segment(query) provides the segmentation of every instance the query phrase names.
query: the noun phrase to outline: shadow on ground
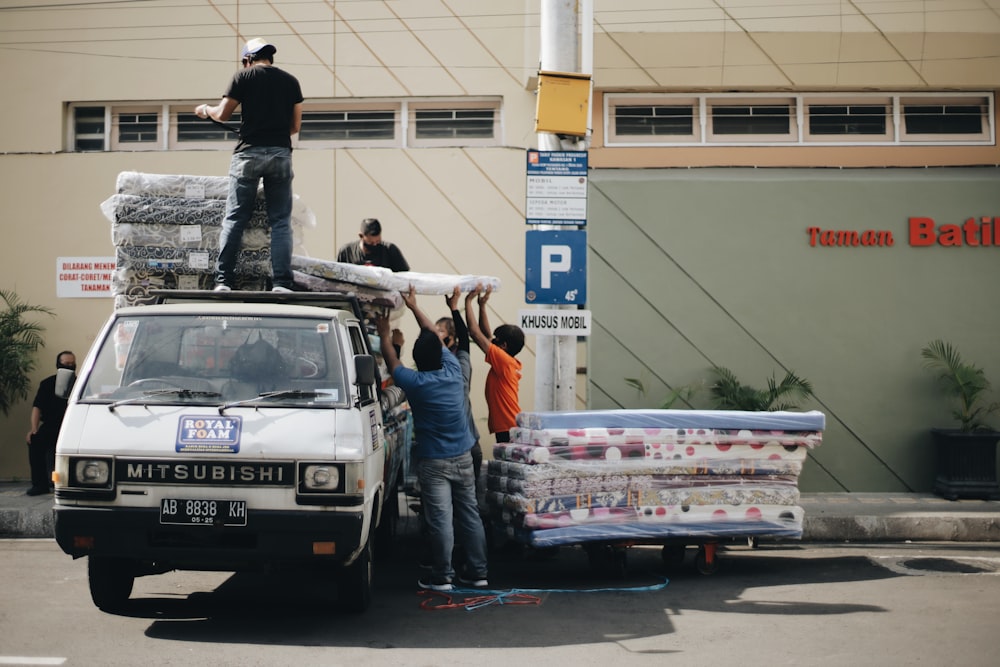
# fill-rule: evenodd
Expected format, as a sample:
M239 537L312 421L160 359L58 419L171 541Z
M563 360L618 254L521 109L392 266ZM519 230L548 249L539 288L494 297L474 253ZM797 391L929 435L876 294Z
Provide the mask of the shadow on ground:
M169 640L299 646L386 648L548 647L649 637L674 633L670 616L687 611L769 615L835 615L885 611L881 606L848 603L828 604L782 600L760 601L768 587L865 581L899 576L861 556L805 557L807 550L800 546L730 547L721 552L717 573L700 575L693 565L695 550L689 547L685 562L669 568L658 547L629 547L623 569L595 567L580 546L562 547L553 554L511 549L491 554L490 582L494 591L520 591L534 604L514 605L495 602L475 608L424 609L422 603L438 605L449 601L441 595L429 600L417 590L416 540L404 537L392 555L383 555L377 564L375 601L366 613L354 615L336 611L336 586L302 573L232 575L214 590L159 594L153 577L122 611L123 615L152 619L147 636ZM450 601L461 602L481 593L455 593ZM747 588L755 589L756 602L740 599Z

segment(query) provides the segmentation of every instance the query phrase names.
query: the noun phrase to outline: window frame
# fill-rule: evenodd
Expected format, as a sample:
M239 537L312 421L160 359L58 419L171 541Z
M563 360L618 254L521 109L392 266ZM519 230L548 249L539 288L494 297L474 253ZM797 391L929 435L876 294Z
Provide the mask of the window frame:
M932 96L904 94L896 95L896 104L898 111L898 128L900 140L921 145L937 145L963 143L982 143L984 137L989 136L992 142L995 131L993 126L994 110L994 99L992 94L956 93L946 95ZM907 131L905 120L906 106L927 106L931 105L954 106L968 106L968 101L980 97L980 105L984 100L986 104L985 116L987 120L984 130L978 133L912 133Z
M799 131L800 123L798 111L800 103L796 97L783 94L779 95L729 96L724 97L706 96L701 97L701 111L705 119L704 130L706 143L712 145L735 145L764 143L769 144L796 142L800 140ZM783 133L749 133L745 134L729 133L717 133L712 122L715 118L713 109L725 107L754 107L777 106L780 102L787 108L788 130Z
M407 101L404 105L404 112L406 120L406 145L410 147L473 147L500 146L502 135L502 105L500 99L485 99L473 100L449 98L431 100ZM470 109L493 110L492 137L468 137L416 138L417 123L417 111L440 110L460 111Z
M689 93L631 93L606 91L603 95L604 148L691 146L909 146L916 145L974 146L995 145L996 139L995 93L991 91L935 92L844 92L778 93L716 93L693 96ZM789 135L739 135L715 134L711 132L711 109L713 105L731 105L745 103L762 104L780 98L792 100L795 105ZM670 106L690 102L700 122L695 124L691 135L681 136L658 135L650 137L639 135L617 135L615 128L615 109L619 106ZM902 123L905 104L928 105L981 105L984 131L977 134L927 134L907 133ZM811 106L884 104L888 105L885 117L886 131L880 134L853 134L839 135L813 134L808 130Z
M136 104L111 105L110 112L110 122L106 144L109 151L135 152L163 150L166 145L165 134L168 124L164 121L165 105ZM122 114L140 114L138 113L155 114L156 118L156 135L152 141L132 142L122 142L120 138L121 118Z
M387 139L383 138L335 139L313 139L303 138L300 133L295 139L295 146L321 149L328 148L375 147L402 147L403 128L402 113L402 105L398 102L385 101L371 102L362 102L345 102L319 103L303 105L303 126L305 123L306 115L311 112L344 112L348 113L379 112L389 111L393 113L393 137Z

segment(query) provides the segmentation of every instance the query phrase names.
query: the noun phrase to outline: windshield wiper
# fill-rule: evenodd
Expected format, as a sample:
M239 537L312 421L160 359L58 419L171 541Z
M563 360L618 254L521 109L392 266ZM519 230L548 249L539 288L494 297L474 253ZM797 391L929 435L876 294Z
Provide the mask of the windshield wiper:
M287 389L260 393L257 397L226 403L220 406L218 410L220 415L227 409L244 405L277 398L316 398L322 396L328 396L330 392L319 392L307 390L291 389Z
M147 390L143 392L141 396L137 396L117 401L109 405L109 411L114 412L116 407L123 405L137 403L155 397L171 395L175 395L181 398L216 398L221 396L221 393L214 391L202 391L180 388L168 388L170 389Z

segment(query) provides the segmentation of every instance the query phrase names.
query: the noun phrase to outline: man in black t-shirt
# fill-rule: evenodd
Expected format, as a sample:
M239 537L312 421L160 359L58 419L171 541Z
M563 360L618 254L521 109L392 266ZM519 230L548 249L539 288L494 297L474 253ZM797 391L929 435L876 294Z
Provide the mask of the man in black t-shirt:
M219 242L220 252L216 267L215 290L228 291L234 287L236 261L241 245L243 232L250 220L256 201L258 184L263 180L266 210L270 227L273 292L291 292L293 281L291 265L292 237L290 222L292 206L292 136L300 131L303 98L298 79L272 65L275 47L259 37L246 43L242 53L243 69L235 74L220 103L214 106L203 104L194 109L197 116L222 122L229 119L238 106L242 109L239 139L231 161L229 194Z
M32 484L26 495L38 495L50 493L52 484L51 478L54 468L56 443L68 402L67 397L72 386L72 381L66 386L61 395L57 394L57 375L52 375L42 380L34 399L31 415L31 428L27 435L27 441ZM76 370L76 356L70 351L62 351L57 356L57 369Z
M382 231L379 219L367 218L362 221L359 235L360 241L346 244L338 250L337 261L343 263L375 266L387 268L394 272L409 271L409 266L402 253L396 245L381 240Z

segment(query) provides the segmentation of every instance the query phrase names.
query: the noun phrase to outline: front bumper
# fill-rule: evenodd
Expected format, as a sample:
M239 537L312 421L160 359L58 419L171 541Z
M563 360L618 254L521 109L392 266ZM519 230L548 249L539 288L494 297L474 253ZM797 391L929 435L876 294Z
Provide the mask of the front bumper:
M56 505L55 510L55 534L57 542L64 552L75 557L90 555L124 558L155 564L158 569L192 569L234 571L267 565L308 563L319 560L345 562L359 549L365 528L364 514L361 510L330 512L292 510L249 510L246 526L164 525L159 522L159 508L100 508Z

